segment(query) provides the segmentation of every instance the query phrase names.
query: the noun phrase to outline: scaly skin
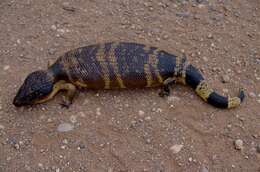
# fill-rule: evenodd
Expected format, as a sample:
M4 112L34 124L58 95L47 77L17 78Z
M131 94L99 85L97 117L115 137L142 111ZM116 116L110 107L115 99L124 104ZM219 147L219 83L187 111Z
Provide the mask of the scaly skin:
M122 42L112 42L108 43L92 45L80 48L67 52L45 71L47 74L43 80L51 80L54 82L52 91L47 94L36 97L32 100L25 103L21 100L20 102L17 94L14 104L18 106L20 105L40 103L44 102L52 98L58 91L63 89L68 91L67 99L64 104L68 106L72 101L76 87L81 87L89 89L107 89L130 88L157 87L161 85L162 89L159 96L169 95L170 87L175 82L190 85L203 100L216 107L223 108L231 108L240 105L244 97L244 93L241 89L239 96L231 98L222 96L213 91L207 84L200 72L196 68L189 64L188 64L184 55L174 55L166 52L155 47L149 47L142 44ZM34 83L26 83L23 85L31 85ZM25 90L19 92L27 92L29 91L23 88ZM45 79L47 75L49 79ZM46 83L43 85L51 85Z

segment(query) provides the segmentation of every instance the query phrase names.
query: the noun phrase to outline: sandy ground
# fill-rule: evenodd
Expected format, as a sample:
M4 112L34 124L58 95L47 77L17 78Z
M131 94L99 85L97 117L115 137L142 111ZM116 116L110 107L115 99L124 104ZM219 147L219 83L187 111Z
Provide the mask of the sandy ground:
M260 171L260 33L260 5L259 0L238 0L234 1L220 0L209 1L205 0L190 1L180 0L105 0L101 1L87 0L0 0L0 149L0 172L23 172L28 171L67 172L78 171L101 172L177 172L181 171L188 172L255 172ZM177 50L183 50L187 55L189 60L202 71L209 82L219 92L226 95L236 95L240 86L245 88L247 96L241 107L230 110L223 110L215 108L203 102L189 87L178 85L174 86L170 97L166 98L157 97L159 89L150 89L115 91L83 91L79 93L72 106L68 109L60 108L61 94L48 103L27 108L15 108L12 104L12 100L25 77L31 72L40 69L45 69L49 60L53 61L59 56L69 50L77 47L105 41L133 41L159 47L173 53ZM234 142L238 139L242 140L243 144L240 150L235 149ZM62 126L69 131L61 133Z

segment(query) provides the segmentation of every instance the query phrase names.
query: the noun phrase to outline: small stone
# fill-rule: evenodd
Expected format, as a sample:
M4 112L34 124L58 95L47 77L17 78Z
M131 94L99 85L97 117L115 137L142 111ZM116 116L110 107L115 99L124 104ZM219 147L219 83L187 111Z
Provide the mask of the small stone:
M14 148L18 150L19 148L20 150L20 145L16 143L15 145L14 143Z
M77 117L75 115L71 115L70 118L71 123L76 123L77 121Z
M48 49L48 54L50 55L54 55L56 51L57 50L53 48L49 48L51 49Z
M62 5L62 9L67 11L74 12L75 12L76 8L71 6L70 5L68 2L64 2Z
M166 40L170 37L166 34L164 34L163 37L164 40Z
M243 141L240 139L238 139L234 141L234 143L235 149L240 150L244 149L243 148Z
M189 17L190 15L190 13L188 12L178 12L177 11L176 16L181 17Z
M204 56L201 58L206 62L208 62L208 58Z
M192 157L189 157L188 160L190 162L192 162L193 158L192 160Z
M38 167L43 168L43 164L42 163L38 163Z
M222 82L224 83L228 83L230 81L230 77L227 75L223 75L222 78Z
M257 152L260 153L260 144L258 144L256 148Z
M211 35L210 33L207 37L208 39L212 39L213 37L212 33Z
M145 116L145 121L150 121L151 119L150 115L149 117L148 115L146 118Z
M205 166L202 166L201 170L200 168L200 172L209 172L207 168Z
M3 130L5 128L3 124L2 126L0 123L0 130Z
M260 99L259 99L257 101L260 105Z
M64 144L68 144L69 143L67 139L65 139L61 142Z
M179 145L177 144L172 146L171 145L170 150L175 154L176 154L181 151L181 150L183 147L183 145L181 144Z
M101 108L97 107L99 108L96 108L96 115L99 116L101 115L101 111L100 113Z
M257 95L253 92L250 92L249 95L251 98L255 98L256 96Z
M67 146L63 145L62 144L61 149L66 149L66 147Z
M56 172L60 172L60 169L58 168L54 171Z
M145 113L143 112L145 111L139 110L138 115L139 113L139 116L143 117Z
M52 30L56 30L58 28L54 25L52 25L51 28Z
M5 65L3 69L4 71L5 69L5 71L10 69L10 66L9 65Z
M66 132L70 131L74 129L74 126L68 123L64 123L60 124L57 128L57 130L60 132Z

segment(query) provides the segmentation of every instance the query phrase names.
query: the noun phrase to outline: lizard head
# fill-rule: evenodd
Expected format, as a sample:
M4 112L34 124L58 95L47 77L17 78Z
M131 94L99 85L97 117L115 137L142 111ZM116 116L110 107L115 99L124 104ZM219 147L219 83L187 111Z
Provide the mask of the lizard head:
M16 106L32 105L33 104L37 101L40 100L45 97L52 92L53 87L54 83L54 80L52 75L46 71L40 70L41 71L36 71L28 75L24 82L20 88L18 92L13 101L13 104Z

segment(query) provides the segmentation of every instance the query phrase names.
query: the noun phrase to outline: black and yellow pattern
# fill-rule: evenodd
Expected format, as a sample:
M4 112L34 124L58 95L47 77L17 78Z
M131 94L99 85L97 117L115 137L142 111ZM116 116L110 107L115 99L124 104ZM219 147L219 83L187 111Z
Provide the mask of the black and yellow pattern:
M243 91L241 91L239 96L231 98L222 96L214 92L208 85L199 71L187 62L185 56L181 53L175 55L159 49L155 47L151 47L141 44L125 42L108 42L110 43L97 44L79 48L68 52L62 56L44 72L48 75L41 74L42 77L47 76L49 81L52 77L50 84L42 83L41 88L37 91L41 92L40 96L36 94L29 99L21 98L22 97L28 97L27 90L34 81L24 83L28 87L21 87L19 93L16 97L14 103L16 106L44 102L50 99L60 90L67 90L69 96L69 100L71 100L75 91L75 86L90 89L106 89L129 88L137 88L162 86L161 96L168 95L170 90L170 85L174 83L180 83L190 85L203 100L217 107L224 108L230 108L238 106L242 101L244 97ZM44 85L48 86L48 91L44 90ZM43 81L47 80L46 78L40 79Z

